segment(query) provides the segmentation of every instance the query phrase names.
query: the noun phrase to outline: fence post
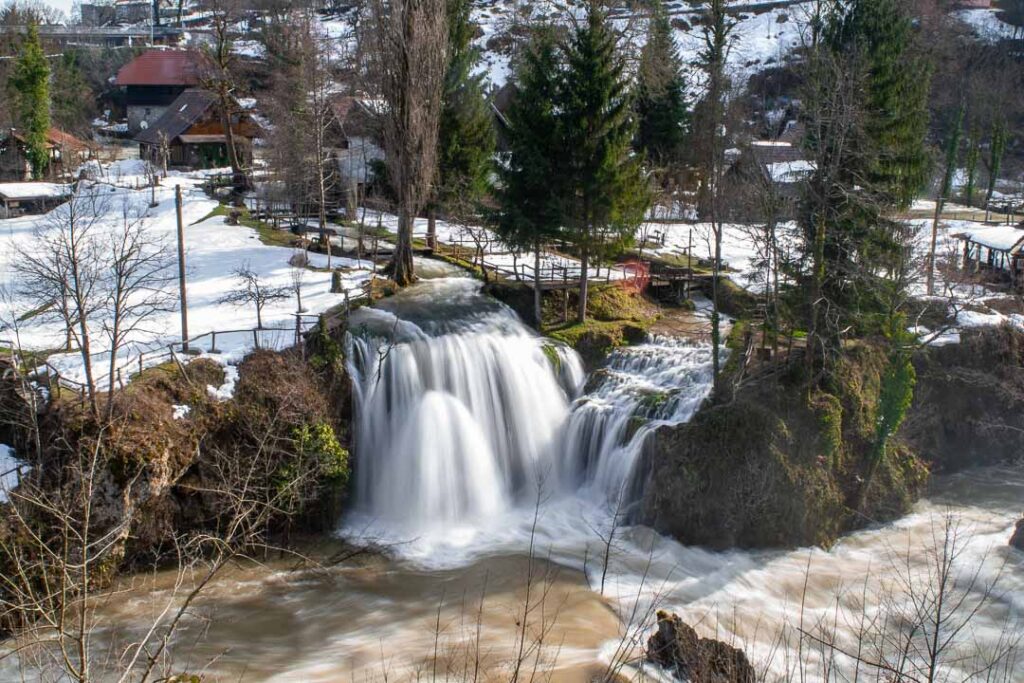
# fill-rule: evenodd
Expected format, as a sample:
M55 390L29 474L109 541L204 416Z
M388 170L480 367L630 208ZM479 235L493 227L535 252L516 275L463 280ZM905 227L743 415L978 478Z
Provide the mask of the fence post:
M211 342L210 353L217 353L216 344L216 336L217 332L213 331L211 334Z
M143 371L143 356L144 355L140 354L138 359L139 369L139 374L141 375Z

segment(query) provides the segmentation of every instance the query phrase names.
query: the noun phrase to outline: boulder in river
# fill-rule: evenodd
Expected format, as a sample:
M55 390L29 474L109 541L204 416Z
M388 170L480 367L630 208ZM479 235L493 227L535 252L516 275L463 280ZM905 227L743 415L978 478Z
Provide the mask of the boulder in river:
M1009 542L1011 546L1019 550L1024 551L1024 517L1016 523L1015 530Z
M718 640L699 637L692 627L683 622L677 615L659 610L657 631L647 641L647 657L680 680L692 683L755 683L755 671L743 651Z

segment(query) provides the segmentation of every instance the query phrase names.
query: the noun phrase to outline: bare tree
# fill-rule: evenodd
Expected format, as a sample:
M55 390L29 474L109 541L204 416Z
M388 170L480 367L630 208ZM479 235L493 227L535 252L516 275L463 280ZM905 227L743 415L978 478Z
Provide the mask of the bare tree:
M228 160L232 170L234 190L239 194L249 188L249 178L239 153L235 138L233 123L237 110L236 94L237 88L231 32L236 24L242 17L242 0L207 0L206 7L210 14L210 33L212 40L205 51L200 75L204 87L216 95L220 117L225 134Z
M228 303L238 305L254 305L256 313L258 330L263 328L262 313L266 304L286 299L291 296L290 287L270 286L265 283L249 264L245 263L242 267L235 270L234 274L239 283L239 289L227 294L220 299L220 303Z
M94 324L105 303L103 261L105 257L97 232L99 223L107 217L109 202L94 189L74 193L69 201L53 211L41 222L30 243L20 247L15 267L19 277L20 292L23 297L39 304L38 314L58 318L65 327L67 339L77 347L82 360L87 397L94 411L98 411L96 392L97 385L93 365Z
M144 216L126 199L122 206L122 227L110 234L107 256L109 260L105 281L106 298L103 325L107 337L109 352L108 388L114 390L120 351L131 338L151 331L146 329L157 315L175 310L176 298L170 285L176 281L172 268L174 257L167 244L147 232ZM108 401L108 420L112 417L114 401Z
M302 304L302 290L309 261L308 256L304 250L297 249L289 261L291 268L291 276L292 288L295 294L297 306L296 312L301 314L306 311Z
M437 170L438 134L444 76L447 58L447 34L446 5L444 0L371 0L371 21L363 40L369 43L364 51L370 82L377 88L383 102L383 136L389 178L398 202L398 240L387 272L400 286L410 284L414 279L412 237L414 221L430 194Z

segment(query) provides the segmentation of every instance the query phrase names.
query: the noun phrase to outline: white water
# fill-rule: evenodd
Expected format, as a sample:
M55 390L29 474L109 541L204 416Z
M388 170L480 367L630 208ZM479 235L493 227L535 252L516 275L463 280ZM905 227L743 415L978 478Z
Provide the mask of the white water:
M643 442L658 425L688 421L710 390L710 348L661 337L615 353L581 391L582 375L576 354L561 348L554 368L538 340L505 308L481 296L471 281L447 280L420 285L376 311L365 311L352 341L359 421L356 444L359 513L348 518L343 534L392 543L400 556L415 566L436 570L465 567L488 557L519 555L531 548L552 561L585 571L592 586L614 600L625 627L650 632L655 608L675 610L705 633L736 642L777 679L821 680L820 656L792 644L801 619L816 625L834 621L849 645L851 620L865 612L894 618L906 599L892 593L894 575L927 576L937 525L948 510L967 520L960 571L984 564L983 577L992 578L991 562L1006 564L999 597L976 614L965 636L975 651L998 648L1002 626L1024 613L1024 561L1004 545L1017 510L1006 502L1007 492L1020 503L1024 476L1018 470L989 470L951 480L958 495L922 502L912 515L892 525L853 534L831 550L713 552L683 546L642 527L615 528L622 520L616 505L638 495L632 480ZM959 492L972 475L986 480L973 493L986 503L972 507ZM613 659L617 644L611 643L601 659ZM601 556L614 533L606 567ZM1024 680L1022 669L1001 680ZM946 668L965 677L966 669Z
M500 517L532 509L538 500L562 505L583 500L594 506L616 500L628 485L644 440L656 425L688 420L710 389L710 348L664 338L616 352L581 397L584 372L576 352L542 339L526 328L509 308L479 294L479 284L461 277L424 282L375 308L361 309L351 319L348 356L355 387L356 415L356 504L364 517L384 524L386 536L481 527Z

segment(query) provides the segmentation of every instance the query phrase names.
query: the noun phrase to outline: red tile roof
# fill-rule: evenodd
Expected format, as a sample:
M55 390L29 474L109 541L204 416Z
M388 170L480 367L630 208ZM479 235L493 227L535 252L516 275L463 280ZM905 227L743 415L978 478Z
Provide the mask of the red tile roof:
M191 86L199 83L196 52L182 50L149 50L136 58L120 69L115 82L120 86L151 86L164 85Z

